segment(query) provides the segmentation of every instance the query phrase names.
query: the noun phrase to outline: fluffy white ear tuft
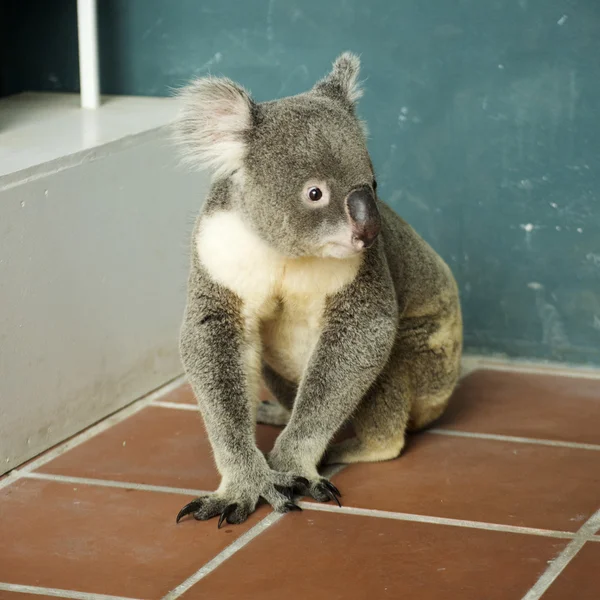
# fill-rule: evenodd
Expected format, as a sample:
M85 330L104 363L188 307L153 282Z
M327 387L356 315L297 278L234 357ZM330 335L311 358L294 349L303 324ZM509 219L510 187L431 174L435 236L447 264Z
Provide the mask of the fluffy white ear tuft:
M217 177L229 175L242 167L246 148L245 136L251 130L253 101L247 92L240 86L226 78L205 77L196 80L180 91L179 96L182 106L180 115L175 125L175 139L183 148L183 161L202 167L209 167Z
M350 52L345 52L338 57L333 64L332 71L323 79L316 84L315 90L326 95L340 99L354 105L359 98L363 95L363 91L359 82L358 78L360 71L360 60L358 56Z

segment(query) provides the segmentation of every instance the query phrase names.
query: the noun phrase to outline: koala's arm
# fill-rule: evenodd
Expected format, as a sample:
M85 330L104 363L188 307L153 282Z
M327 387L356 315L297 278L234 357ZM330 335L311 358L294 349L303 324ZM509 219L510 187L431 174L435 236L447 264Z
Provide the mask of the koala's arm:
M180 351L187 376L197 398L213 450L215 461L222 478L220 487L215 493L195 500L182 509L178 518L193 511L195 518L205 519L222 513L230 523L243 521L253 510L261 496L278 511L283 512L296 508L280 490L292 487L297 481L292 475L273 471L255 442L255 398L260 374L259 349L253 347L252 337L245 332L241 301L236 295L212 281L195 261L190 278L187 305L180 340ZM252 356L256 356L256 371L251 370Z
M197 398L213 449L218 469L224 477L236 469L249 468L261 461L262 456L256 447L254 439L252 403L250 397L249 383L242 357L244 343L240 301L234 294L214 283L199 269L193 269L190 281L188 300L180 338L180 352L187 376Z
M301 381L289 423L279 437L269 459L272 466L277 469L299 473L308 478L317 477L316 468L332 437L354 410L387 362L397 331L398 307L393 284L382 253L374 254L365 263L352 283L329 299L325 312L323 330Z

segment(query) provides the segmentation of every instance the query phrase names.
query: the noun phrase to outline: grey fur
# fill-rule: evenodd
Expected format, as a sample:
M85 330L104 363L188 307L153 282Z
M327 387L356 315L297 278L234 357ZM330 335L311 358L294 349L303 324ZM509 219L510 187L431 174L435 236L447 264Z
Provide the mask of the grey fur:
M458 378L462 339L462 323L457 289L452 273L439 256L389 207L376 198L382 224L381 233L371 247L362 251L360 267L352 280L326 299L317 341L300 377L292 382L264 359L263 377L282 407L264 405L258 411L259 420L286 425L268 458L257 450L254 437L255 394L245 357L249 349L262 352L261 344L247 330L244 300L226 286L215 281L193 247L187 307L181 334L181 357L201 410L223 481L218 491L197 501L187 510L200 520L224 513L231 524L244 521L262 497L278 511L291 510L289 496L293 490L322 501L335 498L328 484L316 470L321 461L348 462L392 459L401 453L407 428L421 429L442 413ZM337 59L331 73L306 94L256 105L246 91L228 80L201 79L184 91L185 108L177 132L189 155L212 166L217 174L196 225L194 241L211 215L224 212L241 215L244 223L277 254L292 260L323 256L323 243L349 224L344 200L352 189L374 189L374 174L361 125L353 106L361 92L357 84L359 60L348 52ZM330 195L329 204L316 210L300 200L301 190L308 180L326 181ZM349 419L357 437L327 449L335 433Z

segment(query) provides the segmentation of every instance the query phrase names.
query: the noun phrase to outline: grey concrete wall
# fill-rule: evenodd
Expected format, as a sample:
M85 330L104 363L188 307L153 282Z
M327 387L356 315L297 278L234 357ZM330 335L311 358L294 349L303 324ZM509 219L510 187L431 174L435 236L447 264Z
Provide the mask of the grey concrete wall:
M81 164L55 165L52 172L14 181L0 191L0 473L8 470L180 374L181 370L177 349L177 336L185 298L189 235L208 183L204 175L185 172L175 166L175 155L163 128L88 155Z

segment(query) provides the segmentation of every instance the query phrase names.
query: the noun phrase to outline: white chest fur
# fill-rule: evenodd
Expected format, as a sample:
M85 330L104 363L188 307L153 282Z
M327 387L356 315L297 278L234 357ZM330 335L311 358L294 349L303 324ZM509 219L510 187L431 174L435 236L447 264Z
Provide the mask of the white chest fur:
M242 299L247 340L261 346L264 358L271 367L291 381L298 381L320 336L325 299L352 281L360 265L361 255L348 259L324 258L287 258L280 255L259 238L243 221L239 214L232 212L219 212L204 218L196 240L196 247L200 261L214 280L238 295Z

